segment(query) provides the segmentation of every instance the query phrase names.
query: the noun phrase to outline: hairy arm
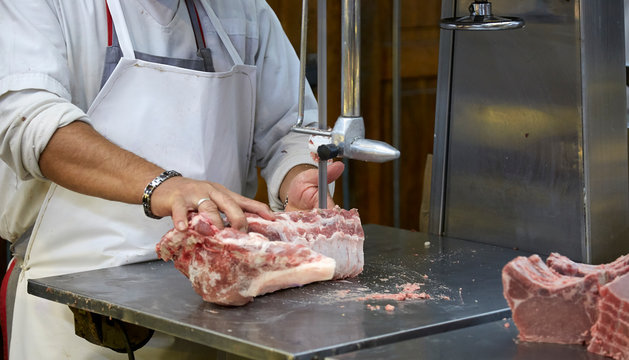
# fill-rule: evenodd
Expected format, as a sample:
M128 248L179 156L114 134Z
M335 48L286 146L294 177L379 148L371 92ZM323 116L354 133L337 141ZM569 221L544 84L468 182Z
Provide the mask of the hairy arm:
M57 130L41 153L39 163L43 175L50 180L64 187L80 193L112 200L135 204L141 203L144 187L154 178L164 170L132 153L122 149L110 142L98 133L87 123L80 121L76 121Z
M140 204L145 186L164 170L140 157L113 144L98 133L89 125L80 121L76 121L60 129L54 133L41 155L39 163L43 175L55 183L74 191L111 200L135 204ZM269 208L264 204L232 192L219 184L180 177L176 177L166 181L153 192L151 204L153 214L160 216L172 216L173 222L178 229L183 230L187 227L187 211L197 209L197 201L202 198L211 198L199 207L198 211L207 213L218 227L223 227L219 211L224 213L235 228L246 229L247 225L243 210L259 214L267 218L273 218Z

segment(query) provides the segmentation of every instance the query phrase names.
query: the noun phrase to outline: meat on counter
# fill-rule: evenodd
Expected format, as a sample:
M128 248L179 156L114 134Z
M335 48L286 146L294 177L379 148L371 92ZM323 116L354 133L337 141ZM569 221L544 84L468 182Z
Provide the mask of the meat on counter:
M189 278L195 291L206 301L222 305L239 306L252 301L254 297L281 289L305 285L312 282L356 276L362 271L364 234L357 210L346 211L338 207L328 210L316 209L304 212L278 213L276 221L269 221L248 213L249 232L245 233L229 227L220 230L203 214L191 214L188 228L184 233L172 228L156 246L157 255L165 261L173 260L176 268Z
M557 253L552 253L544 263L538 255L528 257L517 257L503 267L502 276L504 295L512 311L513 320L519 331L519 340L567 344L581 344L588 345L588 351L618 359L629 359L629 255L625 255L608 264L592 265L577 263Z

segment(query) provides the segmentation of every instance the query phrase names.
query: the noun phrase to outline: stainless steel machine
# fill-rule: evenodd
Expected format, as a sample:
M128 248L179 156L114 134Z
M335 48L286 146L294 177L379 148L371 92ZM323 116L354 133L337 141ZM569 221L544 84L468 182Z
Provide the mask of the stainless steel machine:
M304 93L306 84L306 44L308 24L308 0L302 0L302 15L300 57L300 73L298 118L291 131L311 135L310 143L318 144L314 151L319 158L318 166L319 172L318 180L319 188L319 208L326 208L327 182L327 161L337 157L374 162L385 162L399 158L400 154L399 150L388 144L377 140L365 139L364 121L360 109L360 0L341 0L342 16L341 22L342 50L342 70L341 75L342 97L342 113L331 130L327 130L327 83L326 79L327 73L326 59L327 53L326 39L327 35L326 29L327 23L326 15L327 1L318 1L318 70L318 74L319 128L303 127L304 113Z
M526 25L518 30L490 31L458 31L451 18L486 9L483 1L475 1L470 7L470 1L443 0L442 16L450 24L441 31L438 90L432 182L430 233L516 248L544 254L556 251L579 261L599 263L629 252L629 212L625 90L623 1L547 0L493 1L493 13L523 18Z

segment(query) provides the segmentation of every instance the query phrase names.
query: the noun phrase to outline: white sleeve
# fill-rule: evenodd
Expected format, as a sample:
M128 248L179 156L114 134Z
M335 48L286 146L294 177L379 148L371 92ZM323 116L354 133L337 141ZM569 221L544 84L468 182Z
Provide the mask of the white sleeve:
M68 101L54 94L41 90L24 90L17 92L10 92L0 96L0 158L11 167L21 180L25 180L33 178L44 179L38 164L40 155L55 131L59 128L79 119L88 118L84 112Z
M280 185L287 172L296 165L306 163L316 165L309 152L308 143L309 136L290 132L290 128L297 122L299 86L299 60L279 21L271 8L265 2L259 1L259 50L256 58L257 76L256 123L253 150L257 165L262 169L261 173L267 182L269 201L272 209L277 210L282 209L282 203L278 196ZM305 112L304 125L317 126L317 104L311 89L307 84L304 106Z
M21 0L19 1L0 1L0 8L0 74L0 95L10 91L17 91L27 89L40 89L49 91L70 100L70 72L68 64L65 41L59 16L53 2L49 0Z
M52 0L0 1L0 93L0 158L10 166L20 179L44 179L38 164L40 154L57 128L64 126L73 121L86 116L84 112L71 103L70 73L66 41L62 27L63 22L59 12L59 4Z

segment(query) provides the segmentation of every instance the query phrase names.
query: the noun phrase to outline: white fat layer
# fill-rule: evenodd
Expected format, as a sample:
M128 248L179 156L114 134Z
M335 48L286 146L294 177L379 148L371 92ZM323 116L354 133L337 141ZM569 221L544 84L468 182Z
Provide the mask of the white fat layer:
M313 282L333 279L336 263L332 258L323 257L320 261L298 265L297 267L264 273L252 280L250 286L246 289L240 292L240 295L244 297L253 297L278 290L291 287L300 286Z

